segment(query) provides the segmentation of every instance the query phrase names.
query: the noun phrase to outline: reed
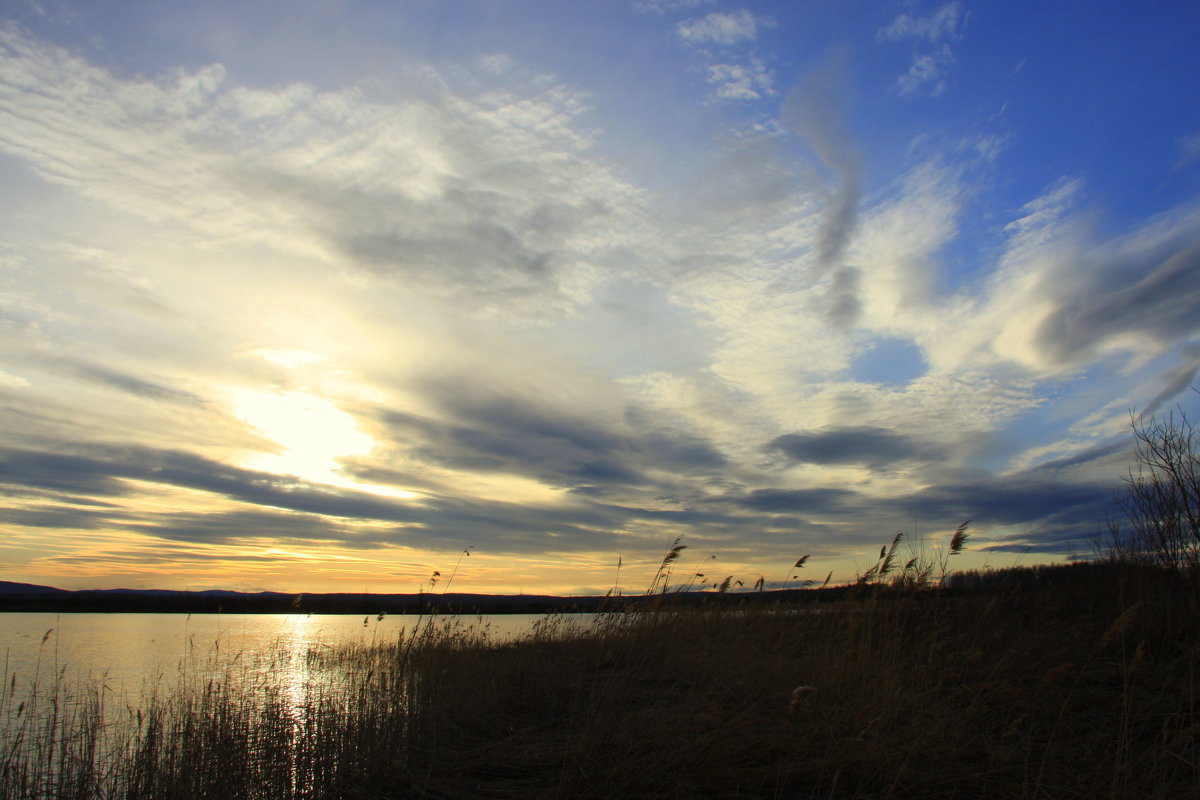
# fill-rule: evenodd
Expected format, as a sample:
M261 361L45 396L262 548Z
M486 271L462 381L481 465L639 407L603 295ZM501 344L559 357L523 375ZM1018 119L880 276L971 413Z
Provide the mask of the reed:
M35 679L7 677L0 707L0 798L607 798L614 797L1171 798L1200 796L1199 619L1184 595L1163 591L1155 573L1108 563L959 574L953 582L905 580L896 539L884 547L887 581L831 600L831 590L779 594L796 600L774 605L757 593L713 592L708 606L678 605L660 591L674 559L665 560L653 591L661 600L633 612L621 606L587 621L552 615L519 641L492 642L485 629L427 616L396 640L314 649L305 655L230 656L194 667L138 707L118 705L102 685L68 688L50 657ZM302 683L280 681L279 675L306 675Z

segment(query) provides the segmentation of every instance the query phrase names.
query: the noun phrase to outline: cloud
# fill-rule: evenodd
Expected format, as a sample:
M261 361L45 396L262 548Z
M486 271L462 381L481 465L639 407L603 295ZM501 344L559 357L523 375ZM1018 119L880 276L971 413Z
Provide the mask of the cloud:
M0 346L10 357L0 378L6 446L0 476L11 527L79 532L78 542L136 541L150 563L171 563L170 546L210 547L237 559L273 540L306 543L330 565L350 547L379 554L464 548L582 563L603 552L648 554L681 532L742 559L767 559L804 541L840 557L902 523L949 527L970 516L994 539L1063 553L1102 517L1103 474L1120 475L1122 451L1098 424L1040 452L1019 450L1021 426L1077 387L1062 379L1123 366L1156 408L1194 379L1200 216L1186 207L1112 235L1095 233L1081 180L1065 178L1025 204L1005 198L1007 217L986 204L998 164L996 138L931 137L899 177L866 193L844 63L807 74L787 97L782 125L752 113L723 135L683 186L653 177L655 193L622 176L617 134L597 132L586 94L496 57L421 72L401 88L324 89L301 83L248 86L233 67L190 68L143 79L101 67L10 27L0 33L0 148L10 165L46 182L3 232ZM268 472L256 458L290 451L233 414L230 398L243 391L322 398L371 438L353 458L329 458L329 484L288 476L283 458ZM711 56L702 48L713 97L754 101L774 92L769 70L756 59ZM909 40L937 57L962 29L962 11L894 22L884 40ZM753 41L764 21L738 11L688 21L694 44L707 49ZM853 370L873 344L894 337L914 368L894 383ZM913 93L936 91L945 74L913 73ZM1177 363L1148 388L1139 367ZM86 562L86 548L65 537L60 554ZM787 126L809 146L811 164L798 159ZM1071 452L1040 473L1024 465ZM701 109L727 120L737 106Z
M1114 501L1118 487L1116 482L1077 481L1055 475L1051 470L1035 469L1020 474L978 481L934 486L897 501L894 506L903 513L945 525L968 519L976 526L1005 532L987 549L1028 551L1050 554L1077 554L1090 552L1092 544L1118 510Z
M804 530L810 519L837 523L821 533L827 542L843 536L836 546L842 549L882 543L878 531L895 525L897 519L904 519L919 531L952 530L960 521L972 520L979 548L1058 554L1089 552L1092 541L1118 510L1114 501L1121 484L1115 479L1097 479L1089 474L1094 466L1103 463L1105 470L1121 465L1129 446L1122 441L1095 448L1088 453L1007 475L962 476L940 481L919 489L880 495L847 488L759 489L723 501L753 512L787 520L797 533Z
M178 224L199 242L266 246L283 255L342 269L347 265L465 302L484 313L512 307L555 313L587 300L598 273L616 267L638 224L629 225L642 202L637 191L587 154L591 143L569 123L583 107L579 95L561 86L530 85L527 95L493 93L474 98L452 95L442 84L430 98L414 97L391 103L372 102L356 89L322 92L300 83L263 90L233 85L221 64L150 80L124 80L59 48L41 44L9 25L0 31L0 122L7 132L0 149L25 161L44 178L157 225Z
M373 526L339 524L335 519L315 514L297 513L265 508L204 513L180 512L147 515L130 526L132 530L169 540L199 543L243 543L266 539L274 544L286 544L300 541L332 543L352 547L377 546L396 543L397 537L393 531Z
M1088 217L1069 214L1079 183L1061 181L1022 209L1022 216L1007 226L1010 236L987 313L1000 329L994 345L999 354L1044 371L1071 370L1109 353L1127 353L1144 360L1194 336L1200 329L1194 310L1200 300L1200 210L1185 208L1163 215L1122 236L1099 240L1085 223Z
M907 73L898 78L895 85L897 92L902 96L911 96L921 91L936 98L947 89L946 78L949 69L955 62L954 55L948 44L943 44L938 50L915 57Z
M1006 224L1005 230L1009 232L1024 235L1039 231L1049 230L1051 225L1064 217L1067 212L1077 204L1077 198L1083 185L1081 180L1064 177L1059 179L1042 195L1024 204L1021 209L1021 216Z
M498 392L463 376L441 379L427 387L428 395L445 419L440 421L386 411L381 418L397 448L420 461L454 470L530 477L541 484L589 494L640 497L662 488L662 479L651 478L651 474L669 474L677 478L710 475L729 465L725 456L702 436L672 427L661 417L628 409L620 417L604 411L588 416L580 410L566 409L536 398ZM442 490L451 494L453 485L447 485Z
M1101 261L1092 279L1081 288L1087 293L1060 294L1057 308L1036 326L1033 343L1044 356L1057 363L1077 362L1088 358L1098 346L1130 337L1167 344L1195 334L1200 328L1195 312L1200 296L1200 231L1194 230L1184 239L1160 243L1156 246L1135 246ZM1145 274L1135 274L1134 269L1145 270Z
M876 39L882 41L898 41L911 38L922 39L934 42L942 38L956 36L965 20L965 16L962 11L961 2L952 2L944 5L930 15L922 16L906 13L899 15L886 27L876 32Z
M761 22L753 13L745 9L740 9L729 13L713 12L700 19L691 19L678 23L676 28L678 36L685 42L692 45L714 44L729 45L744 41L752 41L757 38L758 28Z
M820 272L832 275L827 316L838 327L849 327L857 321L860 310L859 288L860 276L858 268L844 263L846 250L857 221L860 187L861 160L853 145L853 138L844 119L845 87L844 67L836 56L826 68L806 75L804 80L789 92L782 115L785 122L803 136L823 163L835 173L839 182L829 192L821 226L814 245L817 266Z
M299 513L296 537L333 540L339 532L347 544L385 544L456 549L472 539L489 541L492 549L505 552L530 552L545 546L544 535L577 539L576 546L600 545L607 530L620 526L632 510L587 504L570 508L453 497L432 497L421 504L361 492L308 483L291 478L236 468L189 454L141 447L88 446L73 454L7 450L0 452L0 483L53 492L71 492L115 498L136 497L139 485L171 487L202 492L251 507L199 515L185 509L168 514L93 507L33 504L20 509L20 524L65 529L120 528L170 539L220 542L261 538L254 523L284 531L282 512ZM222 518L247 523L245 529L215 524ZM390 528L361 528L365 522L397 524Z
M1194 386L1197 376L1200 372L1200 342L1193 342L1185 345L1181 348L1185 363L1171 371L1164 376L1164 386L1139 412L1143 416L1155 413L1158 409L1187 389Z
M921 40L933 44L944 38L956 39L960 37L966 17L959 2L952 2L944 5L931 14L923 16L907 13L899 15L886 27L876 32L876 40L894 42L909 39ZM949 43L942 42L941 46L927 52L915 52L908 71L897 79L894 88L901 96L907 97L922 93L935 97L944 93L947 87L947 74L956 61Z
M61 364L65 370L83 380L139 397L161 402L198 406L204 404L200 397L190 392L162 385L158 383L94 364L74 363L67 361ZM50 360L42 365L54 365Z
M878 427L863 426L811 432L785 434L773 440L769 446L796 462L824 465L841 464L863 464L878 468L899 461L926 459L937 455L937 450L921 443L906 435Z
M1106 520L1114 495L1114 483L1094 484L1049 480L1035 473L1005 479L935 486L917 493L899 503L907 511L920 514L922 518L938 518L949 520L970 518L991 524L1016 525L1036 523L1048 519L1070 519L1073 515L1077 523L1095 530Z
M771 514L785 514L804 513L824 516L832 513L841 514L854 506L854 501L859 498L859 494L850 490L840 489L819 488L815 489L785 490L781 489L759 489L735 501L740 505L755 511Z
M81 497L116 497L125 494L127 488L113 477L102 462L73 455L55 453L17 450L5 450L0 455L0 482L6 485L31 489L39 491L64 492Z
M915 340L927 348L932 343L945 342L940 322L954 306L938 293L939 252L957 238L968 195L963 169L948 166L938 158L917 165L899 178L859 219L851 257L856 262L871 265L870 278L864 285L861 295L864 309L863 322L882 334Z
M639 13L649 13L662 14L680 10L685 10L715 3L717 0L637 0L633 5L634 10Z
M397 546L444 549L485 541L492 552L543 552L549 540L566 552L606 547L614 533L664 525L733 530L728 513L694 504L696 485L724 474L733 465L706 437L673 424L661 415L628 410L622 414L602 413L590 418L584 409L561 407L547 399L505 394L462 376L423 385L440 418L386 411L378 417L388 436L371 424L380 446L347 465L347 475L419 493L403 499L234 466L192 453L135 445L46 443L45 449L6 450L0 457L0 484L25 497L13 524L85 530L121 530L166 539L229 544L284 536L290 520L296 520L296 538L349 547ZM139 511L141 497L161 497L164 492L179 494L170 513L159 499ZM83 501L90 497L109 497L109 505ZM638 539L624 546L628 553L643 545Z
M1081 203L1084 186L1080 179L1067 177L1054 181L1042 194L1023 204L1008 222L997 225L1001 247L981 260L979 274L988 277L951 294L938 289L939 249L949 246L960 233L959 222L972 198L969 165L950 166L933 161L916 166L861 215L847 259L873 266L859 293L872 328L882 334L907 337L918 343L933 373L950 376L970 369L998 375L1005 370L1027 370L1039 380L1071 373L1109 358L1121 359L1131 370L1196 337L1200 324L1189 310L1200 300L1194 278L1200 243L1200 212L1188 204L1135 225L1123 233L1100 236L1096 210Z
M762 63L755 60L748 65L724 64L708 65L708 82L717 88L713 91L717 97L728 99L743 100L761 99L765 95L773 94L772 79Z
M411 521L416 511L400 502L361 492L337 490L310 484L292 477L238 468L190 453L139 446L85 445L70 453L7 449L0 453L0 481L16 485L102 497L124 497L134 491L128 481L139 481L201 491L252 504L346 518L365 518L395 521Z

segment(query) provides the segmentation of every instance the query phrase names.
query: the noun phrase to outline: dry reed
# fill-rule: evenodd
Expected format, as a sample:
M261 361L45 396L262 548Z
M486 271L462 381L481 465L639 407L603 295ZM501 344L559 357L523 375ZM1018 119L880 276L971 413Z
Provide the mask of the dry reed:
M693 608L664 600L638 612L612 611L583 624L568 616L550 616L520 641L497 644L482 631L429 617L397 641L312 650L301 665L248 660L193 671L189 682L152 697L146 708L113 708L103 688L69 692L49 670L21 706L21 681L11 681L1 705L0 797L9 798L519 798L856 798L1171 798L1200 796L1200 716L1196 694L1200 649L1196 610L1160 588L1154 573L1101 564L960 575L950 587L904 580L893 539L881 555L891 581L833 602L817 590L788 605L737 603L757 595L712 592L721 602ZM312 679L300 693L282 686L273 673L299 666Z

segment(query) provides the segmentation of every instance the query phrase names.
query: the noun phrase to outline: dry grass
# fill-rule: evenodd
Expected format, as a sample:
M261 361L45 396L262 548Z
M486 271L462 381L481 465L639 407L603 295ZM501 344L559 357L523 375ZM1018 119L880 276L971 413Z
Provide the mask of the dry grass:
M0 796L7 798L612 798L1171 798L1200 796L1200 715L1196 694L1200 655L1197 614L1154 574L1092 564L962 577L955 590L915 589L900 579L837 602L771 606L674 608L667 597L653 610L608 614L583 627L553 616L522 641L495 646L477 631L429 620L413 635L393 643L313 652L307 667L326 676L299 705L259 665L180 687L118 725L93 694L42 696L24 733L0 741Z

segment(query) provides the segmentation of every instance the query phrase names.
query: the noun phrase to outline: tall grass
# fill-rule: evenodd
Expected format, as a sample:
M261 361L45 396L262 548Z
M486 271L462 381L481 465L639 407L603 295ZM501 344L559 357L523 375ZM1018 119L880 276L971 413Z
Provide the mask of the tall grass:
M626 797L685 798L1172 798L1200 796L1200 710L1197 705L1200 640L1197 610L1162 588L1155 572L1107 564L963 574L951 588L902 580L904 569L891 546L890 582L843 600L737 606L736 595L713 593L725 602L696 607L663 601L636 613L615 610L586 625L551 616L518 642L492 643L482 630L429 618L397 641L312 650L301 665L309 680L303 692L271 675L291 665L248 661L193 672L194 680L156 695L143 710L106 707L103 689L69 693L51 676L0 743L0 798L595 798ZM14 721L15 706L3 705L4 723Z

